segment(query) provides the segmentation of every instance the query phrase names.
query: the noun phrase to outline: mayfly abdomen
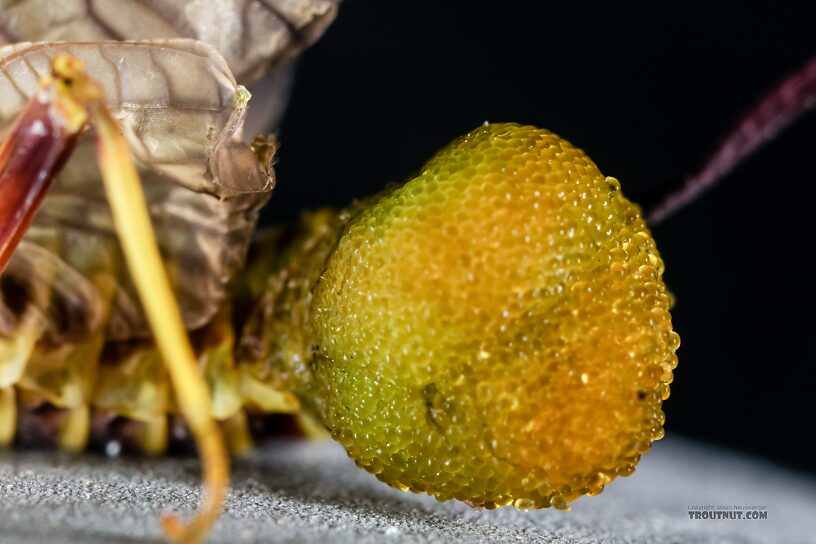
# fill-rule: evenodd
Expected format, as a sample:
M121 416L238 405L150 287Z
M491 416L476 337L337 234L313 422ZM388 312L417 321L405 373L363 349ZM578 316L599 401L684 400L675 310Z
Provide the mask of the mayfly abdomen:
M227 299L207 325L191 332L191 339L213 398L213 416L220 421L231 451L244 452L257 438L294 432L315 437L326 433L311 415L300 410L300 402L289 391L296 379L296 359L306 360L303 335L308 334L309 292L323 261L339 235L349 213L325 209L303 215L295 225L264 230L254 236L245 265L231 285ZM25 447L73 447L78 420L89 429L84 444L113 456L125 451L158 454L170 449L188 448L191 443L182 419L177 414L173 392L158 349L149 338L114 342L99 335L100 355L91 361L90 372L81 383L94 386L87 394L88 402L72 405L33 391L25 379L0 392L0 402L16 394L17 412L16 443ZM74 369L60 359L53 368L67 375ZM25 336L12 335L2 346L11 346ZM66 350L76 354L79 350L68 342Z

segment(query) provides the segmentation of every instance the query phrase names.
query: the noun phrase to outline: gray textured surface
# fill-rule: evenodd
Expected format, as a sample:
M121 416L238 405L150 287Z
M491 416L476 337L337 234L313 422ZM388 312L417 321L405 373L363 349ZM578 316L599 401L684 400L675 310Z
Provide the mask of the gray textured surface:
M520 512L510 508L489 511L472 509L457 503L440 504L427 497L402 493L385 486L354 466L334 444L273 444L236 468L234 487L226 513L210 542L224 543L277 542L370 543L432 542L649 543L816 543L816 481L769 465L675 439L661 442L644 459L633 477L616 480L599 497L579 499L570 513L551 510ZM198 475L195 460L113 461L91 456L70 457L43 453L0 452L0 540L1 544L44 543L161 542L156 519L164 511L190 512L198 502ZM688 520L689 504L767 505L769 520Z

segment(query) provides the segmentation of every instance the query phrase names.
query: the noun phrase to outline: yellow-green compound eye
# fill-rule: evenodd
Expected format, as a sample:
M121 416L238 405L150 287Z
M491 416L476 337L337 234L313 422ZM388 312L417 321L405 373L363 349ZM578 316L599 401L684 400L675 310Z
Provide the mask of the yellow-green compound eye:
M584 494L596 494L615 476L631 474L639 458L663 433L661 403L667 396L679 340L671 325L668 294L661 278L663 264L638 208L623 197L617 180L604 176L583 152L545 129L509 124L483 125L438 153L415 178L363 210L350 221L317 286L311 308L317 354L313 362L324 422L356 462L393 486L490 507L512 503L521 508L560 506Z

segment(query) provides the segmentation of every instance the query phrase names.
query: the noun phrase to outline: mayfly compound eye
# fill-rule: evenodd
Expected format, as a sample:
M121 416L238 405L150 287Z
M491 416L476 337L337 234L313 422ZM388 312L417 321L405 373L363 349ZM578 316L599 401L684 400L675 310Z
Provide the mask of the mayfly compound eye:
M617 179L605 177L583 152L547 130L512 124L491 124L478 128L440 151L410 182L349 210L324 231L324 242L308 245L308 255L294 260L287 273L288 281L273 303L291 310L265 326L271 331L266 360L316 413L357 464L393 486L490 507L513 504L521 508L562 507L583 494L596 494L616 476L631 474L641 454L663 435L662 401L668 397L680 338L672 330L668 294L662 280L663 264L638 207L623 197ZM285 331L300 327L297 337Z

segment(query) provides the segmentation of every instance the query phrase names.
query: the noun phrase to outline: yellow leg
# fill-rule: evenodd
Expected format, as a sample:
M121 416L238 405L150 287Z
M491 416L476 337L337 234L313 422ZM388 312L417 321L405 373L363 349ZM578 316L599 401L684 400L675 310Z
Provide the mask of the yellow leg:
M140 445L142 452L148 455L157 456L164 454L167 450L169 433L169 427L167 415L159 415L149 421L143 423L142 429L140 435Z
M222 422L222 428L224 431L227 444L230 451L233 455L241 455L245 454L251 450L253 446L253 442L249 428L248 418L246 412L242 410L233 416Z
M229 463L221 431L212 417L212 401L186 333L155 239L143 191L127 145L116 122L104 106L100 102L94 112L93 123L97 130L98 159L117 232L120 238L129 270L142 302L157 344L168 370L176 395L180 412L184 416L195 439L202 462L207 495L198 516L186 527L177 518L165 518L164 527L167 536L178 542L191 543L200 542L210 530L220 514L229 484ZM72 73L72 80L79 74Z
M292 393L279 390L256 379L248 373L241 373L240 390L242 397L248 405L255 407L266 413L281 413L296 414L300 409L300 403Z
M89 406L85 405L75 408L67 409L64 423L58 439L58 445L63 449L69 451L78 452L85 449L88 442L90 431L90 411Z
M131 276L138 292L155 339L171 378L181 414L185 417L195 439L202 459L206 491L206 496L198 515L187 527L174 518L165 519L165 531L171 539L188 544L199 542L205 537L220 514L228 487L229 467L227 455L220 429L212 417L212 402L189 341L155 239L142 187L127 144L118 125L105 105L105 93L101 86L88 76L82 63L71 55L61 54L53 57L50 75L43 78L41 83L53 99L55 111L59 113L67 133L78 134L89 121L96 127L98 160L113 218ZM65 446L75 447L87 440L88 407L83 410L72 411L61 439Z
M16 432L17 411L15 390L12 385L11 387L0 388L0 447L10 446L14 440Z
M0 337L0 388L12 386L20 380L24 373L28 362L43 331L42 318L36 312L27 311L22 317L18 326L10 338Z
M296 419L298 426L308 439L316 441L320 441L329 439L331 435L323 424L310 415L304 412L302 412L297 414Z

